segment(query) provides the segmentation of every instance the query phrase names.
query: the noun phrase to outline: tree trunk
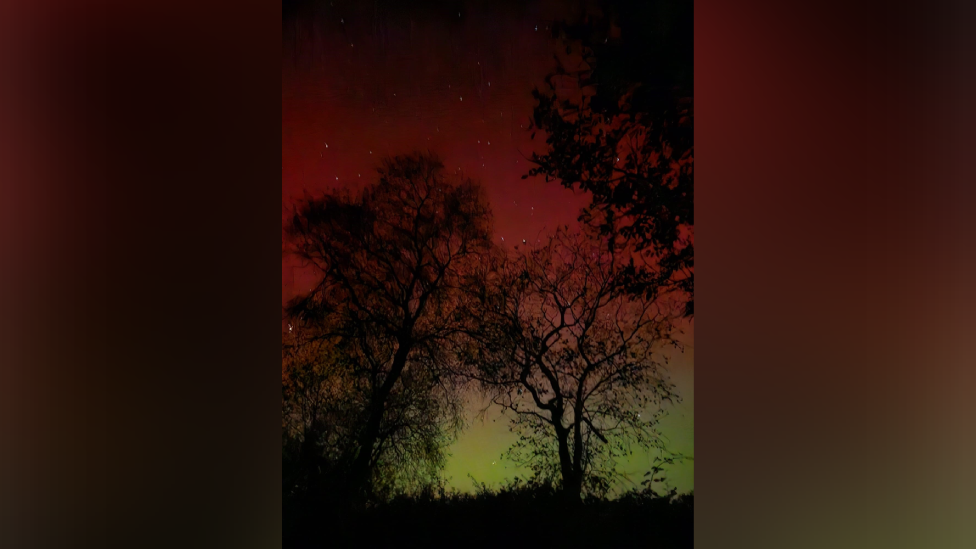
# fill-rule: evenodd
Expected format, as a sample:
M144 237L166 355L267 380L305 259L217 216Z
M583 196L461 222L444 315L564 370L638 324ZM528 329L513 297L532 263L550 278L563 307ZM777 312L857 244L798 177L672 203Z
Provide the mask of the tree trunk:
M569 506L574 506L579 505L582 501L581 497L582 485L582 475L578 472L574 471L569 475L569 479L564 476L563 487L563 496Z
M562 495L567 504L573 506L579 504L581 501L582 476L574 466L573 460L569 448L569 430L557 424L556 428L558 444L558 451L560 462L560 467L562 478Z
M351 466L349 480L350 495L354 503L364 503L370 487L373 451L379 437L380 427L385 411L385 402L396 382L399 378L406 364L409 349L408 345L400 344L394 358L390 371L379 390L374 396L367 422L359 441L359 452Z

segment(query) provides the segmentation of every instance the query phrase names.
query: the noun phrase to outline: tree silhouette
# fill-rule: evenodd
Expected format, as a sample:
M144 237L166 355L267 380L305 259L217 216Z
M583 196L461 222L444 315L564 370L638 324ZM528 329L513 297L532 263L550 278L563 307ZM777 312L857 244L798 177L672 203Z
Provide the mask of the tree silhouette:
M417 153L386 159L379 170L379 181L358 193L336 192L302 200L285 228L291 251L317 270L321 279L311 291L289 303L288 313L301 328L315 332L315 338L335 340L354 370L355 394L361 398L362 420L355 437L354 454L349 459L348 488L358 500L405 472L419 454L436 465L443 440L436 434L444 427L456 426L459 409L451 379L442 373L455 357L457 340L475 318L461 314L470 295L469 275L491 249L491 214L480 187L469 179L450 181L436 155ZM379 468L386 471L381 480L374 474Z
M358 451L356 435L368 421L370 389L374 380L371 370L362 368L360 361L354 360L356 351L343 344L339 338L321 338L290 327L287 335L282 367L284 454L284 493L293 498L312 500L330 492L345 471L343 467ZM430 378L431 372L424 368L406 369L387 399L371 466L379 472L374 477L373 491L379 498L387 499L395 493L416 493L437 478L444 459L443 449L450 441L448 436L457 426L444 423L460 417L458 400L449 377L438 383Z
M355 429L361 410L351 391L354 381L354 373L349 362L336 348L332 341L312 338L305 333L290 326L283 338L282 371L283 494L295 498L321 492L326 488L324 482L341 462L342 455L349 447L350 433Z
M477 378L494 403L513 415L513 429L522 435L509 454L519 463L533 468L537 477L558 480L569 501L579 501L582 491L603 496L616 478L616 461L637 447L661 446L661 439L655 427L664 410L662 403L678 398L667 378L661 349L676 344L670 335L679 307L664 300L630 295L625 285L628 260L619 239L560 230L542 247L523 252L501 267L482 296L485 320L469 358Z
M579 25L553 24L553 33L565 43L565 55L557 56L557 68L546 77L547 88L532 91L537 101L530 130L546 132L547 152L531 156L535 165L526 176L542 175L591 193L592 205L585 212L582 220L600 225L605 232L618 232L629 239L641 253L640 267L631 273L630 289L642 293L677 289L687 296L686 315L693 315L694 222L693 198L692 3L681 1L602 2L602 16L585 18Z

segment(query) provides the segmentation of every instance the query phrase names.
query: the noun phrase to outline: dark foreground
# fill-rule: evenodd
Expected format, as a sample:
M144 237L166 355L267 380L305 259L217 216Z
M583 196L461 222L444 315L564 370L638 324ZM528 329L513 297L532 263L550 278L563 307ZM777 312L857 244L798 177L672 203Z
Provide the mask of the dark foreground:
M295 502L283 508L284 540L285 549L361 547L365 548L406 547L439 548L561 547L685 549L693 547L693 497L689 495L670 498L653 497L646 494L630 494L614 501L596 500L587 502L576 508L566 506L551 494L522 491L438 497L402 498L359 512L332 505L311 513L309 505L303 505L300 512Z

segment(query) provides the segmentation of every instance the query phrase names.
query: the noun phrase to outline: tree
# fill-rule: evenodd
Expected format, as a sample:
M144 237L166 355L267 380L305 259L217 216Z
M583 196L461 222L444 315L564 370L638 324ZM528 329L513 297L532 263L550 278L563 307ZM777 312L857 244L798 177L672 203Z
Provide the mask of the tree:
M533 468L538 477L559 481L566 498L578 502L583 491L604 495L616 477L616 460L632 451L632 446L647 447L662 445L656 426L664 410L663 404L678 399L674 386L667 379L661 348L677 344L671 336L678 309L673 302L631 295L624 285L627 264L619 239L560 230L542 247L523 252L500 268L482 297L485 321L468 361L491 400L513 416L513 429L522 435L509 454L519 463Z
M284 494L309 502L329 495L346 472L344 466L358 451L356 435L366 424L373 376L355 357L358 349L351 349L338 338L323 338L290 326L285 338L282 368L284 453L283 458ZM449 378L443 383L434 382L426 368L405 369L386 402L371 466L379 471L374 481L373 492L382 499L397 493L418 492L434 480L443 464L445 447L453 426L444 424L445 420L460 418L459 404Z
M349 466L349 488L358 500L380 484L373 476L378 469L403 473L408 456L422 454L436 459L438 439L430 430L456 424L458 405L452 398L451 380L442 373L455 356L456 341L473 319L461 314L471 290L466 278L491 250L491 214L480 187L469 179L449 181L437 156L417 153L386 159L379 170L379 181L356 194L337 192L301 200L285 229L292 252L319 272L319 282L311 291L289 303L288 313L303 329L314 330L317 338L335 338L355 370L356 393L362 396L363 418Z
M353 395L354 374L349 362L337 350L333 341L313 338L289 325L288 331L284 334L282 350L282 399L283 467L283 492L286 496L302 497L323 492L325 482L341 462L343 454L347 449L362 408Z
M530 130L546 132L547 152L532 155L534 166L525 177L539 175L591 193L593 202L581 219L599 226L606 232L618 232L630 240L644 260L631 273L630 289L637 293L676 289L686 296L686 315L693 316L694 248L693 172L694 165L692 2L676 0L661 0L654 2L602 1L602 13L586 17L578 24L553 24L553 32L565 45L565 55L557 56L557 68L546 77L547 88L532 91L537 101Z

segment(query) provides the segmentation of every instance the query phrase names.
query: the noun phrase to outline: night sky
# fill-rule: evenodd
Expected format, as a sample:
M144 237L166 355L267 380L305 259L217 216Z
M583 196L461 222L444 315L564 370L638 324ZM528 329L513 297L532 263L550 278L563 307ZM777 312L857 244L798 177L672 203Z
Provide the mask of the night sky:
M533 144L527 129L534 102L530 92L554 66L555 44L546 30L550 21L575 17L577 12L560 2L430 2L418 8L414 2L324 1L286 5L283 17L282 78L282 205L284 217L294 199L306 190L315 193L335 188L355 188L376 178L375 168L383 156L428 149L440 156L449 172L458 171L479 181L486 190L494 215L496 241L506 246L542 237L559 224L576 225L580 208L589 202L587 197L540 178L521 179L531 166L526 159L533 150L543 151L544 139L540 133ZM453 448L445 473L453 486L466 491L472 487L468 474L494 485L518 472L499 457L514 439L504 419L490 412L484 422L474 418ZM684 325L686 352L672 357L671 376L683 398L661 425L674 451L693 456L693 339L691 325ZM282 303L310 286L310 275L285 256L282 262ZM674 467L671 481L680 492L693 489L693 463ZM638 481L649 466L648 456L637 456L622 469ZM473 401L470 407L474 413L479 405Z

